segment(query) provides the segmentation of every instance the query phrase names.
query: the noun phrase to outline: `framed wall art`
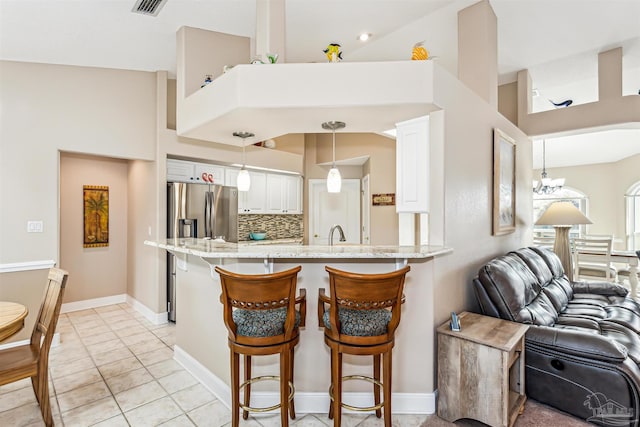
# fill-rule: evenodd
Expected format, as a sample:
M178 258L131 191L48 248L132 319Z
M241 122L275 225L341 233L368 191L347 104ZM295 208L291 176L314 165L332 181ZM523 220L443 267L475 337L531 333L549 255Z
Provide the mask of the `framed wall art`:
M108 186L101 186L83 185L83 245L85 248L98 247L104 247L108 246L109 240L109 190Z
M516 144L514 140L496 127L494 130L493 155L493 235L501 235L510 233L515 231L515 222L516 218L515 203L516 193L515 189L516 165Z

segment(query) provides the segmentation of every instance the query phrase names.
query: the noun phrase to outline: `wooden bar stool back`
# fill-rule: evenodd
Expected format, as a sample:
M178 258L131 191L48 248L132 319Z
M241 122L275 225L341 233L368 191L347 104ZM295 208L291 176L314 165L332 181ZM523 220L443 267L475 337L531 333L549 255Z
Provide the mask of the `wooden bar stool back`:
M224 307L224 321L227 328L231 360L232 426L237 427L239 423L239 410L243 410L243 417L246 421L249 412L263 412L281 408L281 426L288 426L288 414L295 420L295 411L293 397L294 348L299 340L299 327L305 325L306 309L306 290L301 288L299 297L295 298L297 279L301 266L289 270L272 274L254 275L238 274L224 270L219 267L214 268L220 275L222 288L221 301ZM252 382L270 379L278 379L278 376L266 376L251 378L251 357L255 355L269 355L280 354L280 403L268 408L251 408L250 403L250 391ZM239 354L244 355L244 382L240 385L239 366ZM244 400L242 405L239 399L240 389L244 389ZM299 304L299 310L294 309Z
M361 274L346 272L328 266L324 268L329 273L330 295L326 297L324 289L320 289L318 305L318 323L325 328L325 342L331 349L331 396L333 401L329 411L329 418L334 418L334 426L340 426L342 406L353 410L368 411L375 410L377 418L381 418L381 408L383 408L385 427L391 427L391 419L392 349L394 345L394 334L400 322L403 291L406 273L410 270L409 266L393 272L380 274ZM359 408L342 403L342 380L359 379L373 382L374 406L366 408ZM342 372L342 353L354 355L373 355L373 377L355 376L343 377ZM383 364L383 379L380 383L381 357ZM383 399L381 404L379 388L383 388Z
M50 268L48 275L48 280L44 295L31 337L29 344L0 350L0 386L26 378L31 378L32 385L45 425L49 427L54 424L49 400L48 379L48 356L58 320L68 274L65 270Z

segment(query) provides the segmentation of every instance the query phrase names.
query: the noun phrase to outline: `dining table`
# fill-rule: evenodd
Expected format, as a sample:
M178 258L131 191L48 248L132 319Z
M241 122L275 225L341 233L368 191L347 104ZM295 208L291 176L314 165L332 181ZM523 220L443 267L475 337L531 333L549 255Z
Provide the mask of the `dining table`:
M630 273L629 278L632 298L637 299L638 277L638 269L640 258L636 252L632 250L612 250L610 256L610 261L614 263L628 264ZM586 250L581 250L580 253L589 257L584 260L593 259L601 259L607 255L600 252L593 252Z
M0 341L3 341L19 331L24 327L24 320L28 313L28 309L22 304L14 302L0 301Z

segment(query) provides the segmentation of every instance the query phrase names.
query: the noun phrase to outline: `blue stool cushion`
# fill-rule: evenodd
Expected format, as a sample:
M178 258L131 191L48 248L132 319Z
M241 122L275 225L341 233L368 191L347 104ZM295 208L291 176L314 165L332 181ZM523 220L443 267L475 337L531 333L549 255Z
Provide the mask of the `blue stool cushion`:
M387 326L391 319L392 315L391 311L383 309L366 310L362 310L343 308L339 308L339 319L341 327L341 333L346 335L355 336L372 336L387 334ZM324 324L326 328L331 329L329 317L330 310L325 310L323 317Z
M284 333L284 323L286 319L287 307L276 308L278 309L256 310L250 310L238 309L233 311L232 316L233 320L237 327L236 333L241 336L260 337L276 336ZM300 322L300 314L296 309L295 316L295 326L297 327Z

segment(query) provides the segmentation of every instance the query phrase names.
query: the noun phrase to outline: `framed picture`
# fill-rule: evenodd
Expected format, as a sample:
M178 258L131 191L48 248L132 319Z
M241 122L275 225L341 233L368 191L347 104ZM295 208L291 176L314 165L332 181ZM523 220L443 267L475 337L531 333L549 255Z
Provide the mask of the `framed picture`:
M493 235L501 235L513 232L515 231L515 217L516 219L515 204L516 148L516 144L514 140L499 129L494 129L493 154L494 159L493 170Z
M104 247L108 246L109 240L109 191L108 186L99 186L83 185L83 245L85 248L96 247Z

